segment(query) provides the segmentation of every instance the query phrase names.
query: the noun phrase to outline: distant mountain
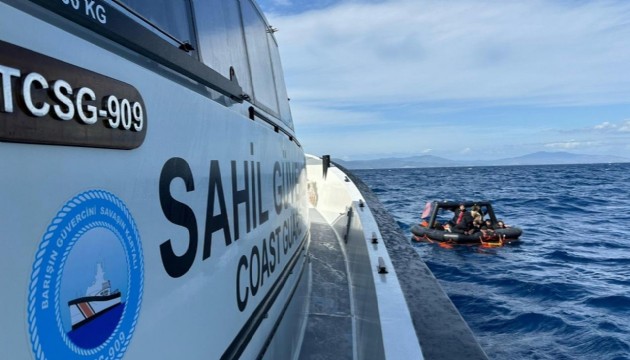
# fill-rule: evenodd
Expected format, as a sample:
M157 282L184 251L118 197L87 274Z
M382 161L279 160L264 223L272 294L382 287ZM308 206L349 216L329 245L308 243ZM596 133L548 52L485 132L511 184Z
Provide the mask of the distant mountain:
M567 152L543 152L545 151L528 154L523 156L503 159L495 161L495 165L532 165L555 164L573 164L596 163L611 163L630 162L630 159L617 156L595 155L591 155L575 154Z
M521 156L490 161L477 160L471 161L456 161L440 157L430 155L426 155L400 158L386 158L370 160L347 161L336 159L332 160L349 169L374 169L397 168L415 168L438 167L484 166L532 165L571 164L602 163L619 163L630 162L630 158L615 156L577 154L566 152L537 152Z

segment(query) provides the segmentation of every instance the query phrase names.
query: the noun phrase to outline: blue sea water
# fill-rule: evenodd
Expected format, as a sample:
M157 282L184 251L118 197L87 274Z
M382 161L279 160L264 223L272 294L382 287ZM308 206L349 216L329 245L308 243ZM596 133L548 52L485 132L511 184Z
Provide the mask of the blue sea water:
M372 189L410 238L410 225L417 223L426 200L491 200L497 216L508 224L521 227L524 232L520 243L499 248L482 248L478 246L458 246L448 249L430 243L414 243L415 249L427 264L470 326L490 359L630 359L630 164L573 165L369 170L352 170Z

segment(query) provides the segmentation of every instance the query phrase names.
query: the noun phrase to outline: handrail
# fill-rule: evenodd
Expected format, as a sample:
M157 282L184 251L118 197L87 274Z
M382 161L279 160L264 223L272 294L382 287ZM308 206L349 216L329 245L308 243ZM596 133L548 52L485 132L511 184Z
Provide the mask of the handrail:
M302 147L299 141L295 137L292 133L281 127L273 120L268 117L263 113L259 111L252 105L249 109L249 118L252 120L259 118L273 127L275 132L282 132L288 137L290 141L294 142L298 147Z

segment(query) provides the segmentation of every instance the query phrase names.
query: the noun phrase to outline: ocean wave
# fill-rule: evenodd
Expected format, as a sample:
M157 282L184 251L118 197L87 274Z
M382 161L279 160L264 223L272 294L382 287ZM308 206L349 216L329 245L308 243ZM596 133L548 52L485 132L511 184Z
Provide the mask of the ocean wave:
M606 354L605 359L628 359L628 354L630 354L630 345L628 341L625 341L616 336L593 334L589 332L583 336L577 337L582 341L578 341L571 345L571 349L576 355L591 354Z
M615 333L616 332L620 333L623 331L620 327L613 323L609 321L603 321L598 324L597 328L602 331Z
M531 298L535 298L541 301L562 301L567 299L578 298L589 294L589 291L579 284L574 284L563 282L541 282L539 278L532 279L529 281L513 278L500 278L498 279L488 279L487 283L491 284L504 293L521 298L527 297Z
M592 262L592 260L585 256L578 255L571 252L567 250L556 250L544 255L545 258L554 261L561 261L563 262L583 264Z
M609 295L611 296L595 297L590 297L583 301L585 305L600 308L613 312L617 312L630 313L630 297L622 295Z
M411 229L411 225L407 224L406 222L396 221L399 226L403 231L407 232Z
M523 313L507 318L495 318L485 323L482 327L484 331L503 333L510 333L516 335L521 335L527 333L557 333L566 334L574 330L576 327L566 324L561 317L540 313L529 312Z
M358 173L364 182L370 186L409 237L409 225L417 223L426 201L441 200L491 200L498 218L524 230L519 245L490 249L473 246L456 246L448 250L433 244L413 243L416 250L429 267L471 328L490 357L494 359L630 359L630 327L629 323L630 295L625 295L630 287L630 228L626 226L622 216L630 210L630 198L619 194L630 194L630 164L609 165L522 166L463 169L457 168L391 170L387 171L373 170Z

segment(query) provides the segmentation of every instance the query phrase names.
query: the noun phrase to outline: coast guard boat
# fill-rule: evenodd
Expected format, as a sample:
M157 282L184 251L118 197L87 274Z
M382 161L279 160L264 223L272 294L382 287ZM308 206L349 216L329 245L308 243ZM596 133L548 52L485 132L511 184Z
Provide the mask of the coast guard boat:
M68 304L71 314L72 329L75 329L96 318L100 315L110 310L121 303L121 292L116 290L112 292L110 283L108 281L103 284L103 289L96 294L71 300Z
M118 289L112 290L111 285L111 281L104 279L103 265L99 263L97 266L96 278L94 284L87 289L85 296L80 297L70 300L67 304L70 309L70 313L72 329L75 330L107 313L117 306L121 304L121 293Z
M329 158L306 156L295 134L274 33L257 4L250 0L0 0L0 153L1 229L0 276L2 319L0 352L16 359L311 359L482 359L486 357L463 319L385 210L358 178L330 164ZM107 282L97 296L77 296L94 283L93 268L100 263L107 263ZM79 324L101 313L108 317L109 325Z

